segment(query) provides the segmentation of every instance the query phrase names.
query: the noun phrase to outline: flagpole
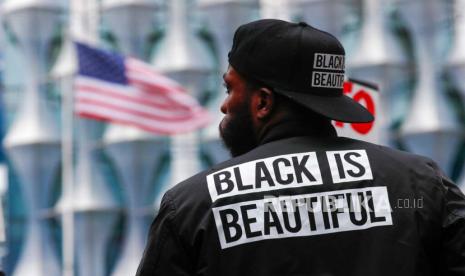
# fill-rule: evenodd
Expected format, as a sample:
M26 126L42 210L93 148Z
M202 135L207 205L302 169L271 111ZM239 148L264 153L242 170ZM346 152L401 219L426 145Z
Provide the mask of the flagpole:
M74 276L74 217L73 206L74 182L73 159L73 92L72 83L73 75L68 75L61 79L62 103L62 165L63 191L64 197L62 219L62 231L63 263L63 276Z

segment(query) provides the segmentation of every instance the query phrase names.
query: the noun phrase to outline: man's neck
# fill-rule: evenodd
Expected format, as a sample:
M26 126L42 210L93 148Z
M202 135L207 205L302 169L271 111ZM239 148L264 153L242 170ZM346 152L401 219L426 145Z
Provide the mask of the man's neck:
M260 134L258 137L258 143L259 145L267 143L273 141L292 137L303 136L326 137L336 137L337 133L332 125L329 121L309 122L305 122L301 120L283 119L269 124L261 130Z

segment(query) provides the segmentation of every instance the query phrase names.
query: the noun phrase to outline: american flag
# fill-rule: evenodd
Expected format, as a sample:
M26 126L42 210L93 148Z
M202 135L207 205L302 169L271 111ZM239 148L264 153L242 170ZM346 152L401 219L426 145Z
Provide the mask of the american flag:
M207 111L199 105L195 99L186 93L185 89L174 81L160 74L149 65L139 60L129 57L125 57L116 53L95 48L76 42L79 68L75 81L75 112L83 117L134 126L158 134L176 134L191 131L207 125L210 121L210 117Z

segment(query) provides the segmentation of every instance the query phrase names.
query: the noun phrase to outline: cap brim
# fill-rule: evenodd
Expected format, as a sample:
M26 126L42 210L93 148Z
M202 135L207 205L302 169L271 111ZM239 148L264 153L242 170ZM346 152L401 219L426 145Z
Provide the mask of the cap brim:
M349 97L344 95L338 96L323 96L286 91L275 89L276 92L293 100L298 103L323 116L333 120L351 123L367 123L374 120L373 116L366 108Z

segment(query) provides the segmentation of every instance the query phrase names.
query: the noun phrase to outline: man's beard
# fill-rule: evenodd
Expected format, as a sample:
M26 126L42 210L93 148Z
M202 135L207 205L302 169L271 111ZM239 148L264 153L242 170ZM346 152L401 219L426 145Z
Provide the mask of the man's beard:
M229 117L230 119L221 127L224 122L220 123L219 129L220 135L222 139L224 144L228 149L233 157L235 157L245 153L251 150L256 147L258 143L256 142L254 127L253 129L252 116L250 111L245 104L241 111L237 112L235 117Z

